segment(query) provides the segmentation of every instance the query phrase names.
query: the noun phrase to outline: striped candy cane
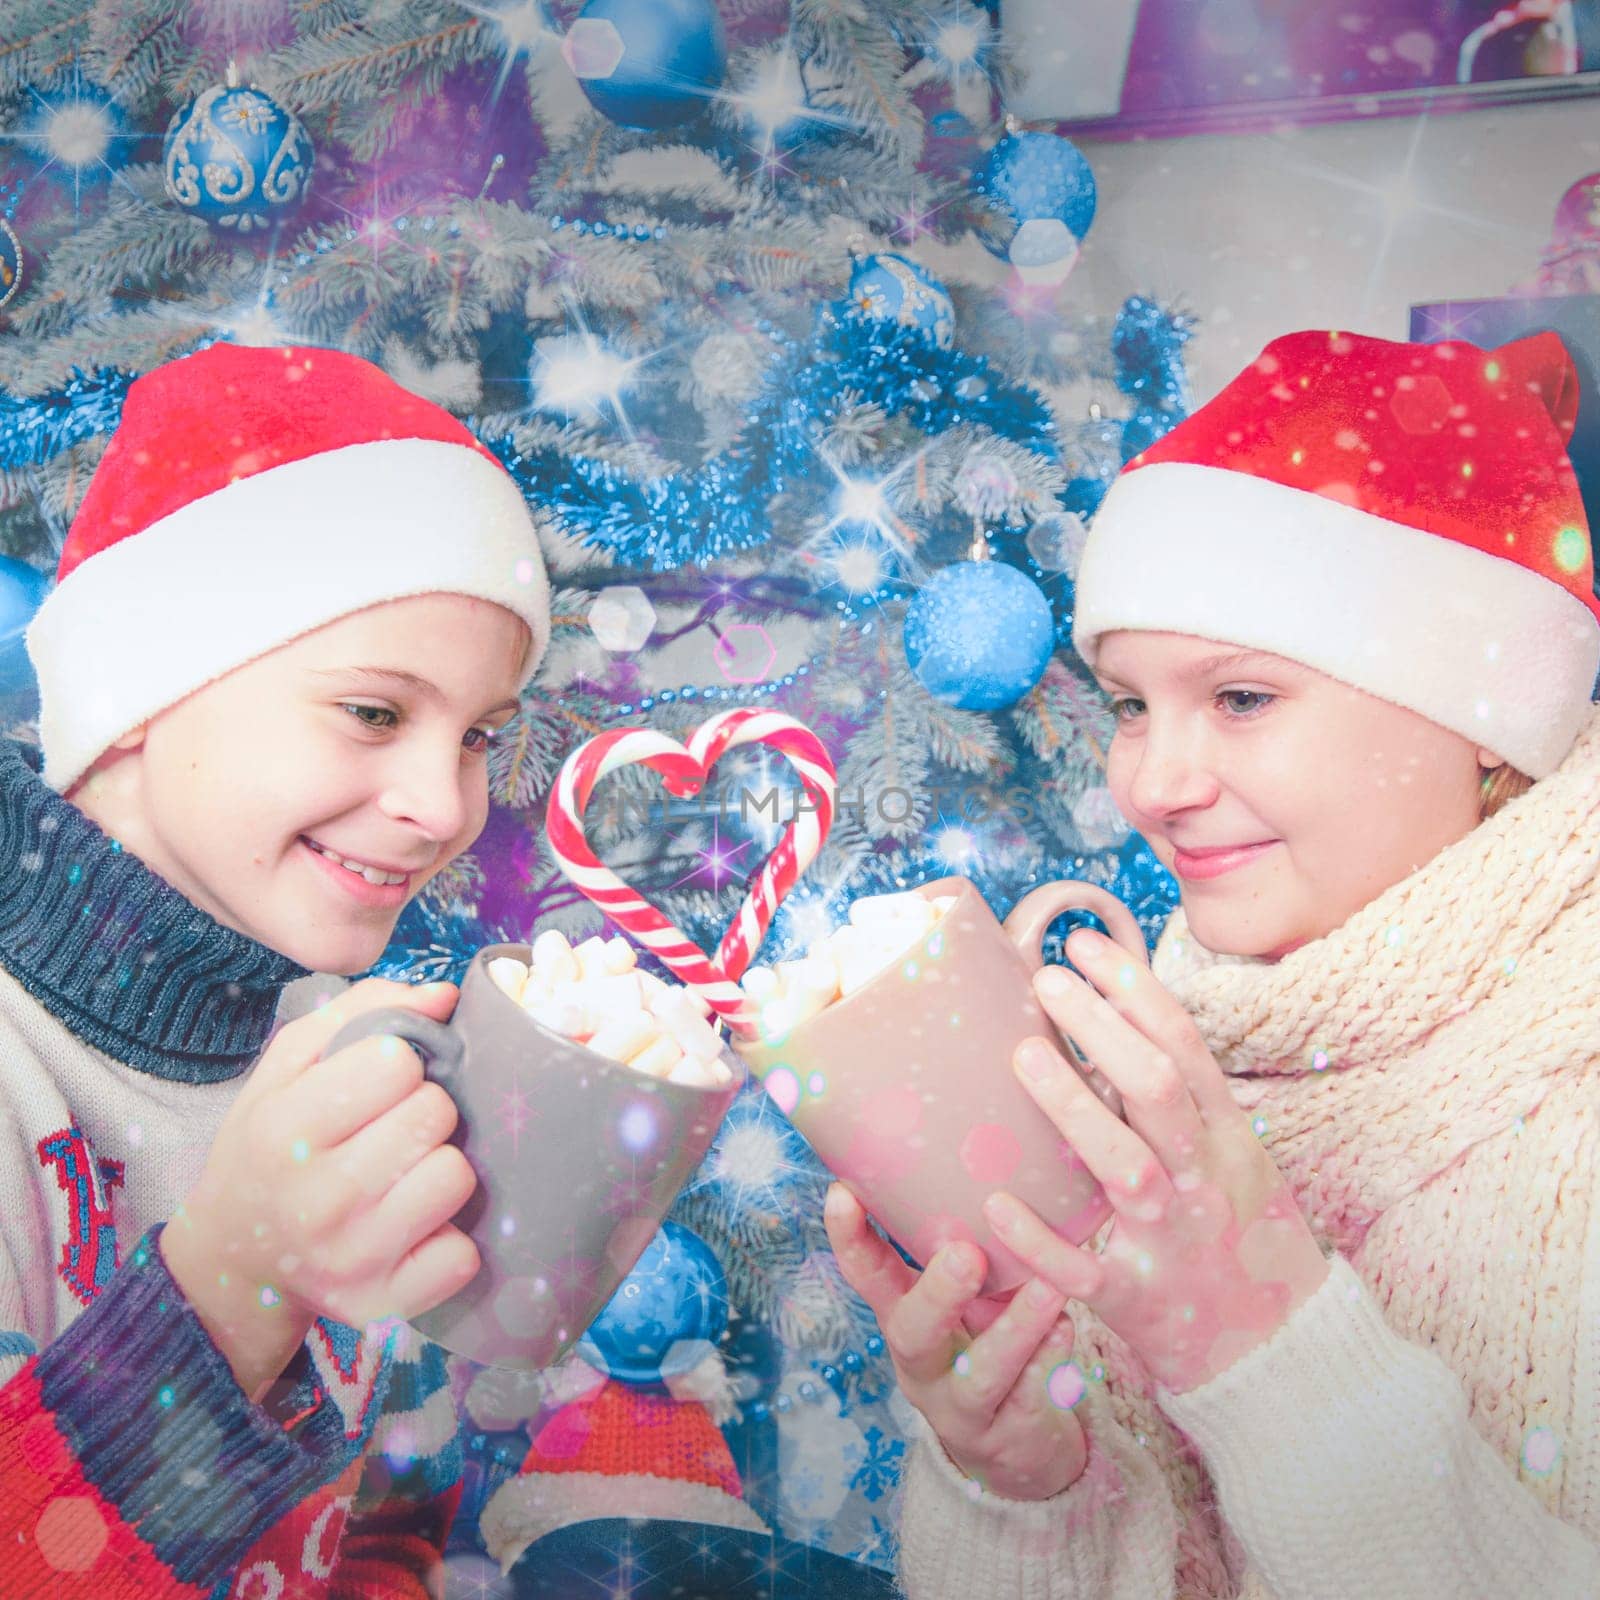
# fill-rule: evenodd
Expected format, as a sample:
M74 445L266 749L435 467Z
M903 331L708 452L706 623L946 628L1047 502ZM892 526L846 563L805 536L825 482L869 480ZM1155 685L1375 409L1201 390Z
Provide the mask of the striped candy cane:
M689 746L649 729L609 730L584 743L564 763L547 809L546 832L554 856L567 878L628 934L701 995L737 1032L753 1032L748 1002L737 982L764 936L777 907L819 851L832 822L836 782L832 762L820 740L799 722L772 712L741 707L711 719L693 733ZM801 810L754 879L715 960L598 859L583 832L583 814L599 779L627 765L644 764L660 775L667 792L682 798L697 794L718 757L734 745L758 742L777 748L798 770L807 789L809 808Z
M709 719L691 734L689 749L707 774L726 750L746 744L763 744L781 753L802 779L806 801L753 880L718 950L718 963L736 981L750 967L778 908L819 854L833 823L837 784L834 762L817 735L795 719L760 708L737 708Z

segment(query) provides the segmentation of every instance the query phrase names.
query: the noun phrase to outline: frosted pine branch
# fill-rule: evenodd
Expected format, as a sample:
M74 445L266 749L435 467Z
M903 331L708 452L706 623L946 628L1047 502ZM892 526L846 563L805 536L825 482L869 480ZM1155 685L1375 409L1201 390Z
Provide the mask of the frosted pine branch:
M1036 755L1048 761L1062 761L1073 748L1087 748L1102 768L1114 725L1102 692L1078 670L1057 659L1051 661L1040 681L1010 713L1011 720L1027 747Z
M84 0L9 0L0 11L0 101L28 85L42 86L70 70L75 54L85 42L95 7Z
M397 4L386 10L367 9L360 19L323 32L305 33L258 66L258 81L284 103L295 106L299 114L384 97L414 80L429 93L436 93L447 73L468 62L500 57L503 39L495 26L465 13L422 1Z

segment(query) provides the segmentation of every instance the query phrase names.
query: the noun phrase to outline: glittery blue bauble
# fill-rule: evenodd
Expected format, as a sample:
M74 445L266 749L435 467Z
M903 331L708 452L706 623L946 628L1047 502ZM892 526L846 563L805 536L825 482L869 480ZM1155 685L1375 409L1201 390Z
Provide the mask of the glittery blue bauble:
M1054 649L1055 629L1049 604L1039 587L1021 571L1000 560L955 563L940 570L912 599L905 617L904 648L912 670L934 699L968 710L993 711L1013 705L1040 681Z
M32 668L25 649L24 632L43 600L50 582L46 576L25 563L6 557L0 557L0 692L12 692L32 682Z
M314 158L312 143L301 122L258 88L221 85L206 90L172 118L163 147L163 172L167 193L181 207L217 227L243 233L286 219L299 207L310 182Z
M704 108L711 92L721 85L727 60L720 19L712 0L587 0L568 34L564 53L586 96L604 116L624 127L647 129L670 127L688 120Z
M977 230L984 245L994 254L1018 264L1034 265L1069 254L1088 232L1096 213L1097 193L1092 167L1075 145L1064 137L1041 131L1023 131L1002 136L974 174L971 186L979 205Z
M592 1324L578 1347L579 1355L592 1366L623 1382L646 1386L694 1367L704 1353L700 1342L716 1345L728 1325L728 1289L722 1267L709 1247L690 1229L670 1220L665 1222L630 1274Z
M850 277L848 299L852 314L871 320L886 320L918 330L940 348L948 348L953 341L954 317L953 303L945 287L918 263L897 254L883 253L864 257L855 264Z
M21 286L23 258L20 240L7 222L0 217L0 307L4 306L17 292Z

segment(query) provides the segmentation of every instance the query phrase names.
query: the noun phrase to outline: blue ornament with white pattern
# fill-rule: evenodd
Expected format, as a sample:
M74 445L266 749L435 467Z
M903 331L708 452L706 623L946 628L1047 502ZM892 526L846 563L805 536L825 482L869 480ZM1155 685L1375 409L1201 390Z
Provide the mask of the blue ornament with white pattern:
M950 348L954 331L954 307L947 289L920 264L896 253L881 253L860 258L852 269L848 293L849 315L871 320L884 320L916 330L940 348Z
M1041 680L1055 646L1055 627L1050 605L1042 591L1026 574L1000 560L955 562L939 570L911 601L905 616L903 642L908 663L922 685L937 701L964 709L989 712L1012 706Z
M0 307L5 306L20 289L22 280L23 252L20 240L5 217L0 217Z
M727 49L714 0L587 0L563 40L562 53L588 100L607 118L623 127L651 130L679 125L701 112L723 80Z
M691 1370L716 1346L728 1326L729 1302L727 1279L715 1254L692 1230L670 1219L664 1223L631 1272L579 1341L578 1354L591 1366L624 1383L647 1388Z
M986 249L1019 267L1037 269L1054 261L1070 263L1092 224L1097 210L1097 190L1093 171L1087 159L1069 139L1044 131L1020 131L1002 136L973 175L970 188L977 205L976 230Z
M231 67L227 83L209 88L173 116L164 141L162 163L166 192L178 206L218 228L242 234L286 220L301 206L312 175L314 152L311 140L300 121L259 88L241 86Z

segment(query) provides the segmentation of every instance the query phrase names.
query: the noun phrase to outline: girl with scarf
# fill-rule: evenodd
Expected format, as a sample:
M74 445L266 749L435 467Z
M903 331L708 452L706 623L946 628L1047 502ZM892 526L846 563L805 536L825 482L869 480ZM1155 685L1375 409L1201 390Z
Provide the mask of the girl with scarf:
M1109 1191L1117 1214L1092 1247L1073 1248L1003 1193L987 1205L997 1236L1038 1275L1003 1309L975 1299L984 1266L975 1245L948 1245L919 1277L887 1250L844 1190L830 1195L828 1224L846 1274L877 1310L907 1393L932 1425L907 1469L900 1578L911 1598L1477 1600L1600 1594L1600 1001L1600 723L1591 704L1600 640L1588 529L1566 448L1577 410L1576 372L1554 334L1489 351L1309 331L1277 340L1212 402L1127 467L1097 516L1078 579L1074 643L1113 702L1109 787L1182 889L1148 973L1093 932L1072 934L1067 968L1040 973L1036 990L1057 1025L1123 1094L1119 1122L1044 1040L1023 1044L1010 1066Z

